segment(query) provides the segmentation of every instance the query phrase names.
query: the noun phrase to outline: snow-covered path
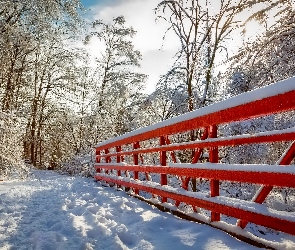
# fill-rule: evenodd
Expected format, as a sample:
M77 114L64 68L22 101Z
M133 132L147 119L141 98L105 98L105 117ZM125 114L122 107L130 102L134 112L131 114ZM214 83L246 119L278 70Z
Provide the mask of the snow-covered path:
M44 250L57 249L156 249L251 249L255 248L232 237L221 231L212 228L208 226L182 220L170 214L162 212L157 209L122 192L116 191L112 188L104 187L90 179L65 176L48 171L34 171L35 178L25 181L4 182L0 183L0 249L40 249Z

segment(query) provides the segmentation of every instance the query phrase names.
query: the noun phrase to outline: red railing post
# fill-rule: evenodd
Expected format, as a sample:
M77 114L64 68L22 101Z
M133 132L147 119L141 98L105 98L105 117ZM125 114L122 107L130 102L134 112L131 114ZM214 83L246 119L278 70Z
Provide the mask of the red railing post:
M109 156L105 156L105 161L107 163L109 163L110 157ZM104 151L104 153L105 155L109 154L109 150L107 147Z
M133 154L134 165L139 165L139 157L137 153L135 154ZM139 148L140 148L140 146L139 142L135 142L133 145L133 149L135 150ZM134 179L138 179L138 171L134 171ZM139 194L139 190L137 189L135 189L135 194L139 195L137 194Z
M108 156L105 157L105 162L108 163L110 162L110 157ZM109 149L107 147L104 151L105 154L108 154L109 153ZM108 169L105 171L107 175L109 173Z
M219 180L211 179L210 182L210 196L212 197L219 196ZM211 163L218 163L218 147L211 147L209 150L209 159ZM213 125L209 126L209 138L217 138L217 127L216 125ZM219 221L220 219L220 215L219 213L211 212L211 221Z
M100 150L97 150L96 148L96 160L95 158L96 163L100 163L100 156L99 158L100 154ZM96 173L100 173L101 171L101 169L100 168L96 168Z
M177 160L176 155L174 151L171 151L170 154L171 157L173 162L176 163L177 163ZM168 136L165 137L165 142L163 142L167 145L170 145L171 143L171 142ZM177 206L177 208L180 204L180 203L177 199L175 202L175 206ZM182 178L180 177L182 176L178 176L179 179L181 179L179 180L183 182Z
M160 151L160 163L162 166L166 166L167 165L166 158L166 151ZM167 185L167 175L165 174L161 174L161 185ZM165 145L165 138L166 137L162 136L160 138L160 146ZM162 202L167 202L167 197L162 197Z
M117 155L116 159L118 164L119 163L121 162L121 158L120 155ZM117 153L121 152L121 146L116 146L116 151ZM118 170L117 172L118 176L121 176L121 170Z
M116 151L117 153L121 152L121 146L116 146ZM121 158L120 155L117 155L116 160L117 163L120 163ZM117 170L117 175L120 176L121 176L121 170ZM117 188L120 188L120 185L117 184Z

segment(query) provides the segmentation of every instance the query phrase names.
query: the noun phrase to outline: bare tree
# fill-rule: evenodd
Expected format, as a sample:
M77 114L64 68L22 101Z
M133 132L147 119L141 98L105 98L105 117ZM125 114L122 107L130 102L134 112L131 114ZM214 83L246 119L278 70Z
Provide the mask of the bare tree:
M218 72L214 72L217 61L222 57L226 58L228 49L227 45L228 39L232 39L232 33L242 25L242 21L239 16L240 13L248 9L264 4L269 9L274 7L278 1L273 1L263 0L259 1L241 0L236 1L226 0L177 0L179 1L171 0L167 1L162 1L157 5L156 10L158 17L167 21L170 25L167 31L172 30L178 38L180 43L180 48L176 55L176 61L173 68L168 72L166 76L182 72L183 77L179 79L186 85L188 98L188 111L205 106L212 103L211 97L215 88L214 75Z

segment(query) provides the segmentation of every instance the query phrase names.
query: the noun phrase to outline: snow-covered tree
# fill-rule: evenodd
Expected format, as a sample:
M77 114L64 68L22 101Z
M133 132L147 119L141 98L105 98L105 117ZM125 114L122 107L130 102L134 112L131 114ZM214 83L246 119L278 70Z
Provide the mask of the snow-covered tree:
M96 29L86 39L87 42L93 36L98 38L103 49L100 57L97 58L97 66L98 78L96 79L95 94L95 101L92 106L92 110L96 120L100 120L96 130L97 137L97 141L104 140L108 138L126 133L131 129L130 124L134 118L133 110L139 100L139 93L143 90L143 86L146 76L138 72L138 68L140 65L141 53L135 49L133 44L132 39L136 32L132 27L127 27L125 19L122 15L113 19L113 23L106 23L101 20L95 21L92 26Z
M233 66L237 66L241 68L248 80L249 89L252 89L270 84L290 77L295 75L294 67L295 55L294 44L295 46L295 35L294 19L295 10L293 1L276 1L275 13L270 13L275 16L270 20L269 13L270 9L265 9L250 18L255 19L263 25L265 26L265 31L253 41L252 40L245 42L239 53L233 59Z
M295 58L295 35L294 19L295 10L293 1L275 1L274 8L265 8L255 14L250 18L257 20L261 25L265 26L265 32L261 34L253 41L248 41L240 51L238 55L233 58L232 67L237 67L237 71L233 70L230 72L235 76L235 80L230 82L228 86L228 94L239 94L238 92L234 93L237 84L243 92L252 90L271 84L290 77L295 76L294 66ZM289 113L279 114L271 117L266 117L263 123L263 119L258 119L251 125L254 131L258 131L260 126L264 130L273 129L282 129L294 126L295 122L294 112L287 112ZM269 153L262 159L266 162L275 163L286 148L286 143L275 143L269 146ZM275 21L270 20L270 15L274 15ZM242 131L245 133L248 131Z
M22 135L20 121L15 115L0 112L0 179L7 177L14 173L18 173L21 174L25 169L24 162L22 156Z
M24 153L23 157L29 159L34 165L41 164L45 158L43 149L47 148L44 131L56 112L52 112L52 108L57 106L63 102L68 102L67 98L69 94L73 89L75 74L79 58L79 53L70 45L73 38L77 33L81 23L81 5L79 0L36 1L26 0L22 1L1 1L0 12L0 28L1 32L0 43L0 67L1 71L0 78L0 90L1 110L7 112L11 112L22 118L22 127L20 130L24 134L23 139L24 150L19 151Z

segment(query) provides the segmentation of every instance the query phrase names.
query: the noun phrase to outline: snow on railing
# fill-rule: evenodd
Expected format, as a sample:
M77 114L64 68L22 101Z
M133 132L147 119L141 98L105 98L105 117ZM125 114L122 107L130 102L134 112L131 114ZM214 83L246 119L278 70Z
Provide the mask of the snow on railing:
M239 135L217 138L218 126L228 124L232 122L251 119L263 116L295 110L295 77L275 84L236 96L225 101L149 126L103 142L96 146L96 179L114 184L120 187L124 186L130 193L148 202L164 207L169 207L168 211L178 211L177 207L184 203L192 206L194 212L193 216L196 220L224 230L235 236L252 243L253 237L237 227L245 228L248 222L253 223L294 235L295 235L295 217L294 213L273 210L262 204L274 186L278 187L295 188L295 166L290 165L295 155L295 128L262 132L249 135ZM262 144L288 141L292 143L275 165L225 164L219 163L223 156L218 153L218 148L251 144ZM227 197L220 195L220 181L225 181L258 184L262 185L251 201ZM210 179L209 192L191 192L190 183L195 190L194 178ZM176 143L177 139L189 131L199 131L200 139L187 142ZM238 219L235 227L220 221L220 213ZM198 163L206 149L209 153L208 162ZM211 210L211 215L207 218L199 213L200 209ZM180 163L179 157L188 161L189 151L191 155L190 163ZM177 185L172 181L175 175L181 185ZM149 193L153 196L149 200L145 193ZM190 132L186 139L192 137ZM254 241L259 241L256 237Z

